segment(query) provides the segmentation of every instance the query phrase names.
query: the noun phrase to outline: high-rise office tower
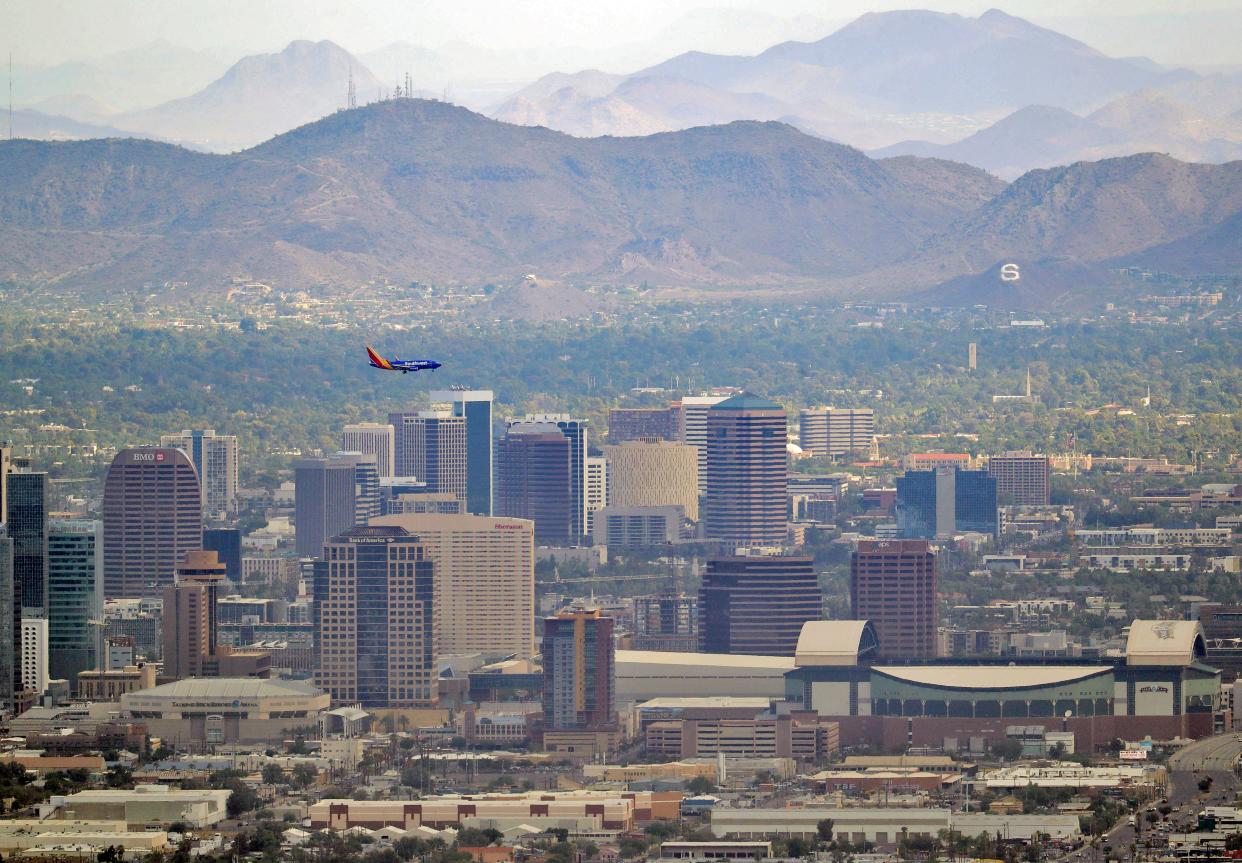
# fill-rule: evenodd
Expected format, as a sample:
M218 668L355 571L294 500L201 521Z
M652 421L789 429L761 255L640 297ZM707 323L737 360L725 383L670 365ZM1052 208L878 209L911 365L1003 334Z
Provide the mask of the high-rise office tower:
M177 447L185 452L198 473L202 498L203 513L210 518L227 518L236 514L239 470L239 449L237 436L231 435L218 435L214 429L192 429L161 436L161 447Z
M436 643L438 622L434 601L435 579L434 566L425 544L399 526L355 527L330 539L313 565L315 642L319 654L314 683L331 694L335 702L360 703L363 707L404 708L435 706L437 695Z
M957 470L955 478L954 500L956 529L960 531L971 531L996 535L999 529L998 512L997 480L984 470Z
M883 655L892 658L927 658L935 656L937 636L937 570L936 559L927 542L919 540L894 540L882 541L862 540L851 556L850 583L852 617L859 620L870 620L875 626Z
M896 479L896 514L898 529L902 537L913 539L932 539L950 536L957 531L969 531L995 534L998 530L996 480L985 471L941 467L923 471L911 470Z
M574 418L566 414L528 414L521 420L512 420L509 426L530 424L555 426L569 441L570 467L570 529L571 543L578 544L586 533L587 518L586 497L586 470L588 451L588 420Z
M453 494L465 501L467 481L466 473L467 455L466 420L444 410L423 410L415 412L391 413L389 419L396 431L396 468L398 476L413 476L425 484L427 491Z
M686 396L675 407L678 436L681 442L695 447L697 451L698 473L698 490L700 495L706 494L707 487L707 413L710 408L726 400L729 396Z
M544 671L543 697L544 729L594 731L612 728L616 725L614 700L615 670L613 631L614 621L595 609L565 612L545 620L541 647Z
M1048 456L1027 451L1013 451L990 457L988 461L988 474L996 480L996 492L999 503L1005 505L1049 505L1050 465Z
M11 449L7 446L0 444L0 523L7 522L7 497L8 477L11 467Z
M373 423L367 422L345 425L341 435L341 450L357 452L375 457L378 475L383 478L395 476L395 429L391 423Z
M494 395L491 390L432 390L428 396L433 405L446 404L453 415L464 419L466 440L466 508L468 512L477 515L489 515L493 514L494 474L493 431L493 409Z
M22 687L38 696L47 690L49 678L48 633L48 619L41 617L29 617L23 617L21 622L22 644L21 663Z
M299 557L318 557L328 539L356 525L365 525L370 518L380 514L380 498L378 476L373 458L357 453L338 453L325 458L300 459L294 463L295 489L295 547Z
M609 504L609 482L610 478L609 465L604 456L588 456L586 460L586 480L585 487L586 509L586 527L589 534L593 526L593 514Z
M198 474L185 452L178 448L140 447L122 450L114 457L105 480L102 509L103 521L103 551L105 594L108 598L158 596L163 585L171 583L175 568L187 551L202 548L202 502Z
M616 445L629 441L644 440L661 440L670 441L679 440L680 436L676 421L677 415L672 407L660 408L614 408L609 410L607 439L609 444Z
M571 442L556 426L548 423L518 423L511 426L497 445L497 479L496 508L498 515L532 520L534 524L534 537L537 545L565 546L575 543L571 481Z
M15 587L20 608L38 615L46 614L47 605L48 499L48 477L45 472L10 472L8 479L7 525L13 544L13 563Z
M163 588L163 677L172 680L214 676L217 653L217 603L220 591L227 586L224 564L219 561L214 551L190 551L176 569L175 583Z
M242 579L241 531L235 528L208 528L203 531L202 548L207 551L214 551L226 568L226 576L229 581L240 584Z
M686 518L696 522L699 516L698 467L698 449L692 446L675 442L646 440L627 442L603 447L609 467L609 505L621 507L648 506L681 506Z
M803 450L812 452L816 456L828 456L833 457L858 452L865 452L870 448L874 434L874 411L869 408L854 409L850 408L817 407L804 409L800 413L800 444Z
M968 370L974 372L977 368L977 344L971 341L968 345Z
M15 696L22 686L20 662L21 650L20 604L15 597L13 574L13 543L7 533L7 526L0 522L0 706L11 711L15 703Z
M418 538L426 547L436 571L434 600L439 624L437 647L438 654L517 654L525 658L534 654L534 524L529 520L467 515L413 514L386 515L372 521L373 526L399 526Z
M785 411L779 404L744 392L713 406L707 412L707 493L705 503L706 537L735 547L784 545L787 535L787 424Z
M823 599L812 558L774 555L712 557L707 564L698 598L699 642L701 652L793 656L803 623L822 618Z
M49 526L48 584L48 636L50 676L54 679L68 680L71 687L76 687L78 672L96 668L96 631L91 622L102 618L103 577L102 558L102 524L98 521L54 521Z

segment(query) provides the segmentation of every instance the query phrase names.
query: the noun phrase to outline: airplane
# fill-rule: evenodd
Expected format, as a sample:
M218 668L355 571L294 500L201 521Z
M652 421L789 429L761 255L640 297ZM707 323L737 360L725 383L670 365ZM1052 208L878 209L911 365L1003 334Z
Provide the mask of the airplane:
M404 373L438 369L443 364L434 360L402 360L395 357L390 360L379 355L369 344L366 348L371 367L377 368L382 370L397 371Z

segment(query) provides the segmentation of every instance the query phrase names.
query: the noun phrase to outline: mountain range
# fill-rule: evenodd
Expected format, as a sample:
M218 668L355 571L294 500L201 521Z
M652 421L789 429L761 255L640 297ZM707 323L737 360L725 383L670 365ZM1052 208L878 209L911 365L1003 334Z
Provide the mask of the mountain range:
M1150 154L1031 172L1008 185L976 167L913 156L875 160L852 148L809 136L784 123L747 121L642 137L580 139L546 129L505 124L445 103L402 98L339 112L234 155L210 155L151 141L0 142L0 279L94 293L186 281L197 291L223 290L231 277L255 278L286 287L353 287L370 282L505 282L533 272L550 281L685 286L762 286L827 296L934 296L938 285L964 303L993 288L961 282L983 278L1004 260L1085 282L1082 275L1135 262L1190 271L1241 272L1236 230L1242 219L1242 162L1201 166ZM993 300L1028 305L1073 302L1066 290L1042 291L1038 283Z
M548 63L581 60L583 53L537 45L515 53L456 43L431 48L400 41L356 57L332 41L295 41L277 53L248 56L225 69L221 52L190 52L162 42L83 64L16 70L25 133L42 138L96 137L123 134L173 141L213 152L235 152L343 108L351 73L359 105L385 98L410 77L415 96L444 97L507 122L551 128L578 136L631 136L746 120L785 122L813 135L865 149L876 156L926 155L966 162L1011 180L1035 168L1155 150L1188 161L1225 162L1242 153L1242 73L1204 75L1138 58L1110 57L1072 38L994 9L976 17L925 11L873 12L837 28L815 18L785 18L747 10L709 9L684 15L645 46L627 48L623 56L664 58L628 74L592 70L550 73L530 82ZM696 40L701 50L661 55ZM807 33L807 41L789 40L791 32ZM606 52L593 59L605 64L616 57ZM140 75L146 57L150 81Z

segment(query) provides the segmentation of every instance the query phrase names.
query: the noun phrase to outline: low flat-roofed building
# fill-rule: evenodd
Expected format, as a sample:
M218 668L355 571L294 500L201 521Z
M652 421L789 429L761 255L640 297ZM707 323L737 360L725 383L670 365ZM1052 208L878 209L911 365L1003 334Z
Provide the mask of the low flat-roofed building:
M226 802L232 792L228 790L181 790L162 785L139 785L132 789L89 789L65 796L53 796L50 803L63 810L65 819L122 821L128 825L160 824L165 826L181 821L195 828L208 827L223 821L227 814Z
M748 718L688 718L658 721L647 725L645 735L646 747L648 754L680 758L714 756L720 753L736 757L788 757L802 761L819 762L834 755L839 750L839 728L836 722L821 718L815 712L783 710L775 713L766 711Z
M14 762L25 768L27 772L40 776L56 772L83 769L92 774L103 773L107 765L101 756L93 755L51 756L39 754L10 753L5 755L0 761Z
M961 775L957 773L935 773L915 769L863 770L834 769L821 771L809 778L819 792L824 794L838 792L848 795L865 796L877 791L884 791L889 794L932 793L950 789L960 783Z
M710 814L712 832L718 837L762 838L774 835L815 838L819 820L830 819L834 825L834 836L855 843L866 841L882 846L896 845L902 838L917 837L934 838L943 830L954 830L970 837L985 833L1028 842L1036 834L1045 833L1054 838L1072 838L1080 833L1079 819L1073 815L1005 815L965 814L939 808L849 808L809 807L794 809L733 809L715 807Z
M126 693L150 688L156 686L156 666L152 663L144 663L136 665L129 665L119 669L102 669L84 670L78 673L76 691L79 698L88 701L103 701L116 702Z
M45 857L61 859L81 859L94 861L98 853L111 846L121 846L128 860L167 848L167 834L164 830L130 831L124 821L110 820L15 819L0 821L0 853L25 857Z
M971 762L958 761L947 755L916 755L900 754L898 755L847 755L842 763L844 768L854 770L868 770L875 769L884 770L915 769L939 773L956 772L972 772L976 765Z
M120 705L125 714L148 725L152 734L174 743L187 744L278 741L283 739L294 729L316 724L321 713L329 708L331 699L327 693L305 683L247 677L186 679L123 695Z
M452 825L491 826L504 830L506 825L528 824L541 830L563 826L575 833L591 832L628 831L634 828L636 808L651 808L650 792L607 792L578 791L560 793L494 794L432 797L415 800L362 801L326 798L310 806L309 817L312 829L346 830L358 826L374 829L392 825L407 830L423 826L439 829Z
M772 844L767 841L671 841L660 844L660 859L690 860L695 861L730 860L764 860L772 857Z
M765 656L733 654L679 653L656 651L638 651L616 650L615 655L615 697L619 706L660 697L700 696L747 696L779 699L785 696L784 674L794 668L794 657Z
M697 697L659 697L642 702L634 707L635 725L640 731L652 722L689 719L749 719L770 707L772 699L762 696L701 696Z

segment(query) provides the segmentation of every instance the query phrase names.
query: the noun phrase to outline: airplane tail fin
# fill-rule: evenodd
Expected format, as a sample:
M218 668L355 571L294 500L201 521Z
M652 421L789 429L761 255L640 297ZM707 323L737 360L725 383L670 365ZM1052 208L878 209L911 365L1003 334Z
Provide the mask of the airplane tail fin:
M392 368L391 364L386 360L375 352L371 346L367 345L366 350L370 360L371 365L377 368L391 370Z

